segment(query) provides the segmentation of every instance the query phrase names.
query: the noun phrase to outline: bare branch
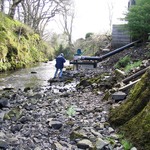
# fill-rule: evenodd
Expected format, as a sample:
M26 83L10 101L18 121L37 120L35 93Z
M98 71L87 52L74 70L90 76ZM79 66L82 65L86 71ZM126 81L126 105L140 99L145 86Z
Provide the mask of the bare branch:
M16 9L20 2L21 4L21 2L25 0L12 0L12 4L9 11L9 16L12 18L14 18L15 13Z

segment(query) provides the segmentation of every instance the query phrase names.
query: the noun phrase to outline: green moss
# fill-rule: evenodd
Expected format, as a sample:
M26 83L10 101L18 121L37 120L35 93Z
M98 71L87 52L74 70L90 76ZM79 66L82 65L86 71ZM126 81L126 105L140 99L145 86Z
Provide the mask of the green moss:
M133 147L131 143L126 140L123 139L121 142L121 143L123 146L124 150L131 150L132 146Z
M73 66L69 65L71 66L67 66L65 67L67 71L73 70Z
M120 128L121 131L124 131L124 135L137 146L140 150L150 149L150 119L150 101L145 108L137 115L130 120L121 127Z
M78 139L82 139L86 137L87 137L84 133L76 131L73 131L70 135L70 139L73 140Z
M110 97L110 93L111 92L107 91L102 99L102 101L108 101Z
M110 142L111 145L115 145L116 143L115 144L115 139L111 138L112 137L107 137L106 140Z
M128 55L124 57L119 59L119 60L115 65L114 67L117 68L123 68L127 66L130 62L131 59Z
M110 118L110 120L113 124L113 122L118 126L123 124L129 120L134 116L138 114L147 104L149 102L150 90L149 73L147 72L142 78L140 82L139 81L131 91L126 102L122 105L116 109L111 111Z
M78 85L77 84L77 88L79 88L81 86L85 87L91 85L92 83L90 80L86 79L82 79Z
M115 84L117 80L116 77L110 77L110 74L108 78L105 77L108 76L108 73L102 73L104 74L100 74L90 78L82 78L80 82L77 86L77 88L80 88L80 86L84 87L91 86L93 84L94 84L97 86L93 87L93 91L94 89L96 93L96 90L95 89L101 90L102 91L107 89L111 89L114 84Z
M117 127L119 127L120 132L124 132L124 135L136 146L141 150L150 149L150 112L150 86L150 67L147 72L143 75L141 79L134 87L130 92L130 93L126 101L119 107L110 111L110 115L109 120L111 124Z
M5 63L5 58L8 52L8 48L2 43L0 45L0 57L1 61L4 61Z
M137 61L127 65L124 70L126 71L124 72L129 72L133 69L140 66L142 63L142 61L140 60L138 61Z
M35 33L34 32L34 31L27 26L18 21L13 20L5 15L1 13L0 14L0 60L1 62L0 67L0 71L1 71L20 68L25 67L32 63L37 62L45 61L52 57L53 52L51 52L51 51L45 42L43 42L39 35ZM9 63L11 65L6 65Z
M69 79L64 82L65 85L73 82L73 78Z
M22 113L21 109L19 107L15 107L17 108L14 108L7 113L6 112L3 119L6 120L14 119L13 120L15 121L19 119L21 117Z

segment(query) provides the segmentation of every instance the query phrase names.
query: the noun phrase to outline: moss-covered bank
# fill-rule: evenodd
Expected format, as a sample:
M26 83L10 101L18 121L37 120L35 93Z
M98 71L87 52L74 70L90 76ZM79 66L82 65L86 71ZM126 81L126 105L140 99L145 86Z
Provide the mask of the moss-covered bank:
M37 34L31 29L25 25L17 21L13 20L5 15L1 13L0 14L0 71L15 69L24 67L32 63L43 61L44 61L51 58L53 53L52 50L50 50L46 43L44 43L38 34Z
M150 67L147 72L143 75L141 79L134 87L130 92L130 93L126 101L120 106L115 109L112 109L110 112L110 117L109 119L110 123L116 127L118 127L119 131L123 133L138 149L142 150L146 150L150 149L150 103Z

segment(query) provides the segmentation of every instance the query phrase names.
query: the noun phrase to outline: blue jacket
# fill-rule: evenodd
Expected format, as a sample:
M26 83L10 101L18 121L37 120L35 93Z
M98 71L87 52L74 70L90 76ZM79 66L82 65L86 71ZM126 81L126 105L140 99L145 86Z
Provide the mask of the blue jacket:
M59 55L59 56L56 57L56 63L55 67L58 69L63 69L64 65L64 64L66 61L64 57Z

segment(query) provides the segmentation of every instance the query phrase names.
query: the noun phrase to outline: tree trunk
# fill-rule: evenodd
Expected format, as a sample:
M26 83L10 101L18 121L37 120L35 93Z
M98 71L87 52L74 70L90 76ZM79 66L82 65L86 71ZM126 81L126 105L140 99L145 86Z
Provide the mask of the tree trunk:
M10 6L9 15L11 18L14 18L15 14L16 6L17 8L18 4L22 2L24 0L13 0L13 3L11 7Z
M0 4L1 8L0 6L1 12L4 12L4 0L0 0Z

